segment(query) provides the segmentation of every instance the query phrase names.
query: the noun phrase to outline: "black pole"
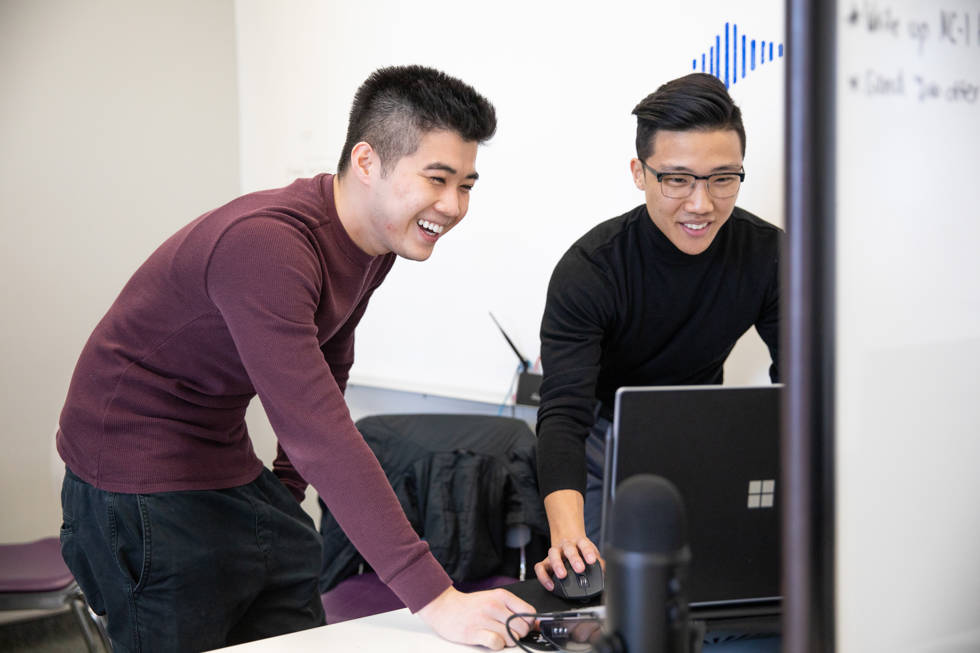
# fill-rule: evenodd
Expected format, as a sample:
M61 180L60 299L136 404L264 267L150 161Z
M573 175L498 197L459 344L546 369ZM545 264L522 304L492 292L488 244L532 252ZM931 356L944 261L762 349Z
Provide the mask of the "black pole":
M835 134L836 36L837 6L835 1L787 0L786 154L786 245L782 262L783 287L782 352L785 384L781 451L784 483L781 497L783 533L783 635L782 648L785 653L832 653L835 649L835 574L834 437L834 345Z

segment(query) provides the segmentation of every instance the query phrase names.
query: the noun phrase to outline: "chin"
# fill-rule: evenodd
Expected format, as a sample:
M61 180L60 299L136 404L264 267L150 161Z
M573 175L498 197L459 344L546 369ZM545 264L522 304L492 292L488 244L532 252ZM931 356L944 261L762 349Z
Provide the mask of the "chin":
M395 253L400 257L408 260L421 262L429 259L433 252L433 248L429 248L427 249L410 249L406 251L399 251Z
M683 253L693 256L698 255L706 251L709 247L711 243L709 243L702 245L700 243L694 246L688 247L684 247L680 248Z

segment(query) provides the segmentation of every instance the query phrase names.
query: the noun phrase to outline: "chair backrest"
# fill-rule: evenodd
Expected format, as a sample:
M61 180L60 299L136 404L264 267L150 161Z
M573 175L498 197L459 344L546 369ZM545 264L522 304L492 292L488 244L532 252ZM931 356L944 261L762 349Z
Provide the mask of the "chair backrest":
M547 533L547 522L537 488L535 469L535 437L526 423L518 419L486 415L407 414L364 417L355 424L379 460L409 520L454 581L471 581L498 574L517 577L515 559L508 559L506 544L508 527L524 526L543 540ZM324 513L320 524L325 546L320 591L326 591L363 567L364 562L321 501Z

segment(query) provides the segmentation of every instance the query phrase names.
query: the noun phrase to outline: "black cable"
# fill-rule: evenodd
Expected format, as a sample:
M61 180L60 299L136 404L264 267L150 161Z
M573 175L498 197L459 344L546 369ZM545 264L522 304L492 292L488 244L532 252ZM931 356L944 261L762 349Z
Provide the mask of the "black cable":
M505 626L507 633L518 648L529 653L534 653L534 651L524 646L520 640L512 630L510 625L512 620L516 618L527 618L532 620L532 622L538 618L538 613L514 613L508 617L505 623Z
M555 650L560 652L566 650L549 643L549 648L532 649L525 646L511 628L511 621L516 618L531 619L532 623L543 617L554 617L561 613L548 612L550 613L515 613L508 617L505 623L507 633L518 648L529 653L534 653L539 650ZM592 645L592 653L626 653L620 637L615 634L602 634Z

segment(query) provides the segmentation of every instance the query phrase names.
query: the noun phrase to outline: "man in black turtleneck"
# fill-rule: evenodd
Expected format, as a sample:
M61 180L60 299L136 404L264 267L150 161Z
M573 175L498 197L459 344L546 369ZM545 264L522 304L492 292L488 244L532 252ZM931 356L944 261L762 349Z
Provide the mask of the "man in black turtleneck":
M560 260L550 281L541 330L543 378L537 428L539 482L550 524L551 544L548 557L534 566L539 580L548 590L554 586L549 571L564 577L563 557L578 571L597 560L605 429L611 419L614 394L620 386L721 384L724 362L738 339L754 325L768 347L772 358L771 379L778 381L779 267L780 229L734 205L744 176L745 135L740 113L722 82L710 75L696 73L666 83L637 105L637 157L631 161L632 179L645 196L645 203L621 216L602 222L579 239Z

